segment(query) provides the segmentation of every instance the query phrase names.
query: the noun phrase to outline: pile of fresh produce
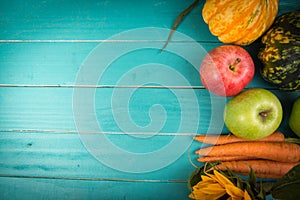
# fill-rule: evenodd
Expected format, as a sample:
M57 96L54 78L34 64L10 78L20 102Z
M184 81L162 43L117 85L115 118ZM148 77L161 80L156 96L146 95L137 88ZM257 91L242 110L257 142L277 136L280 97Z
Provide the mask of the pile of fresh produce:
M273 93L265 89L259 88L252 88L241 92L232 98L225 107L224 112L224 120L225 124L231 133L219 135L198 135L193 138L197 141L205 144L209 146L197 150L195 154L199 155L197 160L207 166L211 166L208 171L206 167L198 169L193 174L190 181L192 180L190 197L194 199L215 199L229 197L233 199L265 199L266 194L272 194L273 198L297 199L300 194L299 190L291 190L286 188L300 187L300 179L293 179L289 174L296 176L300 176L300 153L299 138L286 138L285 135L277 130L281 123L283 114L281 103ZM300 127L300 96L295 102L288 122L297 135ZM227 184L223 185L219 190L220 193L216 193L215 186L219 184L214 181L210 181L206 182L207 178L204 176L216 176L218 172L223 175L223 179L227 179L235 186L227 188ZM278 180L278 183L273 181L271 187L267 188L263 187L266 183L257 186L256 182L256 177L261 178ZM246 179L240 178L242 176L250 176ZM271 181L267 181L269 186Z
M287 200L289 199L294 200L299 199L300 165L294 167L281 178L276 180L276 182L258 182L255 174L251 167L247 179L242 177L234 172L229 168L226 170L221 170L218 168L219 162L215 162L211 163L207 163L202 167L194 171L189 180L188 185L192 192L189 196L192 199L206 200L208 199L215 200L219 199L258 200L266 200L266 194L271 194L274 198L278 199Z
M212 162L221 161L221 163L216 167L221 170L226 170L227 166L234 172L245 175L249 174L250 170L249 166L251 166L257 177L268 178L280 178L291 169L300 163L300 146L292 142L286 141L284 136L281 132L276 132L271 135L262 139L252 140L242 139L233 135L226 135L216 136L210 135L206 136L202 135L195 137L195 140L205 143L211 143L215 145L200 149L195 153L202 156L198 158L198 162Z
M245 89L253 78L255 70L254 62L248 52L242 46L248 45L260 38L263 47L257 50L257 57L261 62L260 73L263 79L270 83L277 89L291 92L300 90L300 11L288 12L277 17L278 7L278 0L255 1L224 1L206 0L202 12L203 19L212 34L225 44L210 51L203 59L200 68L200 78L204 87L211 92L222 97L230 97L223 114L225 124L231 134L213 135L197 135L194 139L210 146L198 149L195 153L200 156L196 159L204 165L194 172L189 181L191 191L190 198L202 200L209 199L266 199L266 194L271 194L274 198L283 199L300 199L300 148L299 144L300 136L300 95L295 101L288 122L291 129L298 138L286 138L285 134L278 131L284 115L281 103L277 96L269 90L261 88ZM173 27L164 49L171 38L173 32L181 21L197 4L197 0L179 15ZM263 183L256 181L256 177L271 180Z

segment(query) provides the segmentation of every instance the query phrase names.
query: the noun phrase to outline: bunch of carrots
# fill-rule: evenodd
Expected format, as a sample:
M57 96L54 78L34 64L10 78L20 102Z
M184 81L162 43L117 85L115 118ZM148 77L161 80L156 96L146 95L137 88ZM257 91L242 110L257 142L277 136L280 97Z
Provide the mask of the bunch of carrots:
M220 170L225 170L229 168L234 172L239 174L246 175L250 172L250 167L253 169L257 177L264 178L280 178L296 165L300 164L300 146L297 144L286 140L283 133L279 132L275 132L267 137L257 140L248 140L242 139L231 134L218 136L212 135L199 135L194 137L194 139L200 142L215 145L197 150L196 154L201 155L198 159L199 162L209 162L222 161L215 167Z

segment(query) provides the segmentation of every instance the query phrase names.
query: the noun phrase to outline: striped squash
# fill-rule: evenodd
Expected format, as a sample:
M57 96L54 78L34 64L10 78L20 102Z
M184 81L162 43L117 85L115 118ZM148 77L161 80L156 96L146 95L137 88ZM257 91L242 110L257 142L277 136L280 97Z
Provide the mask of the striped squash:
M263 35L262 40L264 47L259 50L258 58L262 61L263 65L261 69L261 74L263 78L267 81L271 83L278 88L283 90L294 91L300 90L300 10L292 12L286 13L279 16L269 30Z
M244 0L240 1L232 0L206 0L206 1L202 10L202 16L204 20L208 25L210 31L213 35L217 36L220 41L224 43L230 43L238 45L249 45L261 36L273 23L278 11L278 0Z

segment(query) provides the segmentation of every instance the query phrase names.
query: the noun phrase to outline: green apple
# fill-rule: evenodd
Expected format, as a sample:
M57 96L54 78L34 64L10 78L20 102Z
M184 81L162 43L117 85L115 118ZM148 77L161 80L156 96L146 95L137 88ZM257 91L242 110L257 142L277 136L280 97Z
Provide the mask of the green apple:
M271 92L265 89L259 88L253 88L244 91L231 99L226 105L224 111L224 120L225 124L231 133L241 138L248 139L260 139L265 137L271 134L276 131L280 124L282 120L283 114L282 106L278 98Z
M293 105L289 120L289 125L293 132L300 137L300 95L295 101Z

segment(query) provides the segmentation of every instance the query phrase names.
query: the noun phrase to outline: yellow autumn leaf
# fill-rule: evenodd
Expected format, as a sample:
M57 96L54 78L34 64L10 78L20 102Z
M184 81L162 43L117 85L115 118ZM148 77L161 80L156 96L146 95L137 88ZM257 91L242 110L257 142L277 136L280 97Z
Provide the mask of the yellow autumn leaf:
M230 180L220 173L218 171L214 170L214 172L215 176L220 184L222 184L223 187L225 187L225 185L230 185L234 186L234 185Z
M208 173L204 174L206 175L201 175L202 180L195 185L193 186L193 190L191 194L188 196L192 199L199 200L216 200L220 198L226 194L230 195L229 196L228 200L251 200L250 196L246 190L244 191L238 187L225 176L221 173L216 170L214 170L212 174Z
M244 195L244 200L251 200L251 198L248 192L246 191L248 190L245 190Z
M205 187L200 188L203 193L208 194L223 193L225 194L226 192L225 188L221 186L217 183L208 185Z
M206 182L207 181L214 181L212 178L206 175L201 175L201 177L202 181Z
M243 190L242 190L239 188L233 185L229 184L227 185L225 185L226 193L233 198L242 199L244 198L244 194Z
M216 200L222 197L225 194L215 194L211 195L213 194L208 195L203 193L200 191L196 192L194 192L189 195L189 198L197 200Z

